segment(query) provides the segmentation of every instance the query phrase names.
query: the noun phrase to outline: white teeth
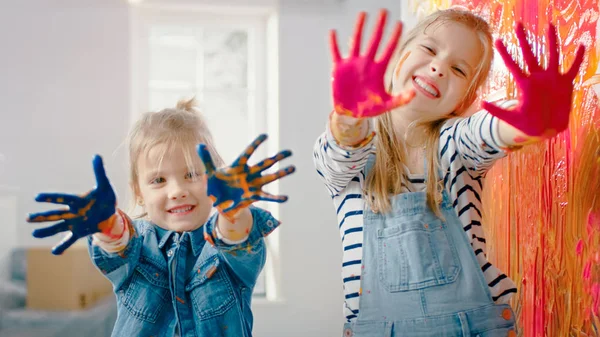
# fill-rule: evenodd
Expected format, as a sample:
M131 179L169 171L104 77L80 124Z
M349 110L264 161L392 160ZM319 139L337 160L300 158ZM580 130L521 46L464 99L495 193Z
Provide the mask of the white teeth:
M438 97L438 94L436 90L431 86L424 82L419 79L421 78L415 78L415 83L416 83L423 89L429 93L436 97Z
M170 210L171 213L183 213L188 211L192 209L192 206L189 206L185 208L173 209L175 210Z

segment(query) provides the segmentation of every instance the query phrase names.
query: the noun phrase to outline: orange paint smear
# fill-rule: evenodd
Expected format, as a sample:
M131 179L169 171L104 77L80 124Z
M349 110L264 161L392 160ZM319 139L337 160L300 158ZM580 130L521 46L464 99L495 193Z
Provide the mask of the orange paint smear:
M396 68L395 73L394 72L395 77L399 76L400 71L403 65L403 64L410 55L412 53L409 51L401 58Z

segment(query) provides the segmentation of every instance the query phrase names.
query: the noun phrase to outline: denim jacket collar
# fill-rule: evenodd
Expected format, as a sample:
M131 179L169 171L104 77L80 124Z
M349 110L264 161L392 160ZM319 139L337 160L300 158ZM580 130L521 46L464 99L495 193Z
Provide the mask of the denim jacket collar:
M180 233L178 234L181 236L180 240L183 239L183 236L188 235L190 238L192 250L194 256L198 256L200 254L205 243L204 234L204 228L202 228L206 225L201 226L193 231ZM171 236L178 232L171 230L164 229L154 224L153 225L155 228L158 240L159 240L158 247L161 251ZM210 219L207 221L211 221Z

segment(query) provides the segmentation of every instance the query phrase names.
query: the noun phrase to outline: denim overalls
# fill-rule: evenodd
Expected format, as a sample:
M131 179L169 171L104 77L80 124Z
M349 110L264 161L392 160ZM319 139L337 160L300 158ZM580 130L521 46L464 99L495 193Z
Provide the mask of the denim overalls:
M373 212L365 202L364 215L363 268L361 279L360 313L355 321L344 325L344 337L461 337L472 336L485 337L516 336L514 314L509 305L494 305L488 286L447 192L444 189L441 210L444 220L439 220L427 205L425 192L404 193L391 197L392 211L382 214ZM368 173L375 156L370 156L366 169Z

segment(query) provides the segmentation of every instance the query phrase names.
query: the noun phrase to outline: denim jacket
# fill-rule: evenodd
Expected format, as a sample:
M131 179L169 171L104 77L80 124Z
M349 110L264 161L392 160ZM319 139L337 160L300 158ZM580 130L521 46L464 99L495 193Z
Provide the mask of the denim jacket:
M257 278L267 260L264 238L280 224L269 212L255 207L250 207L253 218L253 226L246 241L236 245L227 245L218 238L215 231L217 214L211 216L204 226L194 231L179 233L162 229L145 220L136 220L132 222L130 239L124 251L117 253L108 253L92 243L92 238L88 238L89 253L96 267L111 281L117 300L118 313L112 336L173 336L177 333L181 337L196 336L250 337L252 333L253 317L251 310L251 298Z

